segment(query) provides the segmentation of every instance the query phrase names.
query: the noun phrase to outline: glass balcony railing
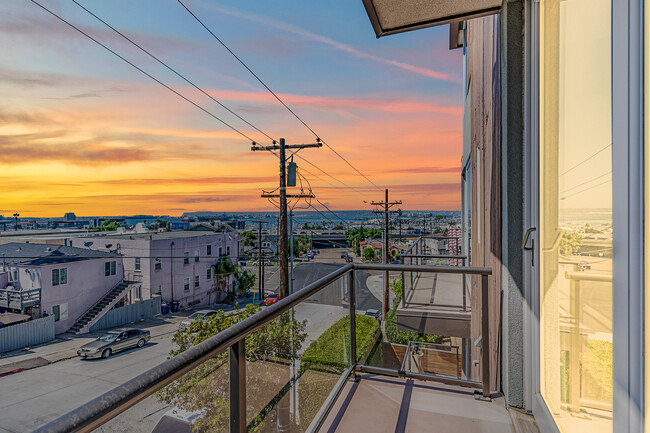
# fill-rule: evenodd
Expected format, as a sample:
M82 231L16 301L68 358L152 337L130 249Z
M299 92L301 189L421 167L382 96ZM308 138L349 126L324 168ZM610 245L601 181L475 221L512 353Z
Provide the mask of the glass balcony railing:
M482 382L463 379L459 373L458 348L448 344L411 344L406 351L411 363L409 368L403 367L405 360L395 360L383 354L385 334L392 331L382 329L381 304L384 286L381 280L387 270L391 276L393 290L400 285L402 273L445 274L460 268L445 266L389 265L350 263L268 307L249 306L218 318L219 329L209 322L193 324L188 331L175 335L176 347L170 359L35 431L40 432L131 432L156 433L165 431L210 432L222 431L239 432L318 432L347 382L359 372L436 381L477 389L477 396L490 399L489 356L484 355L481 361L483 372ZM464 267L462 272L483 277L482 291L487 300L487 277L491 269ZM486 307L482 320L482 333L487 336L488 316ZM483 338L482 354L490 354L490 338ZM435 359L443 360L453 371L438 369ZM423 366L420 353L430 354ZM394 293L390 299L393 304L397 298ZM415 368L416 361L425 368ZM384 327L391 329L386 318Z

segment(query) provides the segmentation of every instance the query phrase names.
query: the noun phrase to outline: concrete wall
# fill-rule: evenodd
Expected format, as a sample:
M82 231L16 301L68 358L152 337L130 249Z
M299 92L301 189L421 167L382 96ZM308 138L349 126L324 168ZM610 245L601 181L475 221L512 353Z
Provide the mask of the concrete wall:
M502 86L501 109L502 141L501 150L502 172L502 262L503 266L502 297L502 385L504 394L509 405L530 410L524 407L524 340L523 309L525 304L523 278L523 267L528 264L522 253L521 245L526 227L524 227L524 206L527 199L524 195L524 148L525 139L524 117L525 113L524 90L524 3L517 0L507 0L503 2L501 17L501 76Z
M53 307L58 305L63 313L63 318L55 323L55 332L59 334L65 332L86 312L116 286L122 281L124 273L121 257L101 259L85 260L52 265L30 266L8 266L8 270L18 269L18 281L14 283L16 287L28 290L41 288L41 301L39 317L44 313L53 315ZM52 270L67 268L67 284L52 285ZM105 262L116 261L116 275L104 276Z

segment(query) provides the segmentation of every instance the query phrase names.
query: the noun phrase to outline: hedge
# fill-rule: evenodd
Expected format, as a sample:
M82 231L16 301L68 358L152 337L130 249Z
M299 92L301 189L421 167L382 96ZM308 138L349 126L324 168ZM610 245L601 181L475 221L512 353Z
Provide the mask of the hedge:
M328 329L316 340L307 348L302 357L303 362L317 364L340 366L348 366L347 360L344 354L344 348L347 356L349 356L349 346L350 322L349 315L341 319ZM356 339L357 345L356 352L358 361L375 342L375 337L380 326L378 321L371 317L363 315L356 315Z

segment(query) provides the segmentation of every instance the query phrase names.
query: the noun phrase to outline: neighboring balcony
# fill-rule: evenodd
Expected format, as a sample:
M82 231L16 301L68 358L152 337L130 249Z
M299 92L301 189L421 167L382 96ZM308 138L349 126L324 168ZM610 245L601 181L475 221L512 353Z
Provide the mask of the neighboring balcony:
M490 433L514 432L513 416L506 408L502 397L490 387L490 357L479 357L482 373L478 379L467 379L462 370L462 350L453 338L439 336L440 342L418 341L396 344L389 340L395 336L413 336L395 330L389 316L382 323L373 316L382 297L382 278L387 270L393 278L393 289L399 288L400 276L415 272L425 275L454 275L462 268L449 266L385 265L353 263L343 266L284 299L251 315L241 310L238 322L197 345L188 344L180 354L41 428L38 432L93 431L101 426L101 432L238 432L410 432L437 431L441 432L478 431ZM481 349L489 354L491 342L486 329L481 328L486 338L480 340ZM490 269L462 267L467 274L486 275Z
M23 310L28 307L40 305L41 299L41 289L22 290L10 289L0 289L0 307L12 309Z

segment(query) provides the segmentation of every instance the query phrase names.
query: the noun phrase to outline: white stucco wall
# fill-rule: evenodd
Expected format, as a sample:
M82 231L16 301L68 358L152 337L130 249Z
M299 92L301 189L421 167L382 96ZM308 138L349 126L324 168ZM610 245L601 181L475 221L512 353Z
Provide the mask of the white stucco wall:
M8 271L18 270L18 281L12 283L15 287L26 290L41 288L41 299L40 314L46 313L53 316L53 307L58 305L62 311L67 311L67 318L65 316L55 323L55 333L59 334L65 332L86 312L116 286L122 281L124 273L121 257L114 257L56 264L51 264L38 266L8 265ZM52 285L52 270L62 268L67 269L67 284ZM116 275L105 276L105 262L116 261Z
M207 269L217 263L219 256L219 248L225 256L230 246L230 258L236 265L239 254L239 242L237 233L220 233L206 232L199 235L190 231L186 237L166 237L165 233L142 237L129 238L125 236L116 237L110 236L81 239L75 242L75 246L83 245L85 241L94 242L89 248L105 251L108 243L115 249L119 243L119 251L123 256L126 280L142 281L142 299L149 299L160 285L163 300L167 301L176 300L185 306L189 303L198 301L195 305L204 305L217 302L223 299L214 290L217 283L215 278L207 279ZM155 269L156 257L160 257L162 267L159 271ZM226 283L228 289L232 288L233 277L228 277ZM135 269L135 257L140 257L140 270ZM184 264L184 252L189 253L189 264ZM185 278L189 279L189 290L184 289ZM194 286L195 276L199 276L199 287ZM207 245L212 246L211 255L207 255ZM195 262L195 252L199 253L199 261Z

